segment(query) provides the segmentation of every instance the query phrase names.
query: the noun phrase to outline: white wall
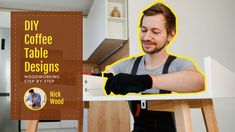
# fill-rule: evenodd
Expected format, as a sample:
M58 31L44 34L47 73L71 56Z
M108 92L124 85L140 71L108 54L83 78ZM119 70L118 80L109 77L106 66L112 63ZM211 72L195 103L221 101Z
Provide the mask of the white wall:
M0 21L0 27L9 28L10 28L10 12L8 11L4 11L0 10L0 19L1 23Z
M88 26L87 21L87 17L83 17L83 60L87 60L87 59L89 56L87 52L90 50L89 46L85 46L89 44L88 41L89 36L88 33L88 29L87 24Z
M178 17L178 35L177 37L169 49L169 51L180 55L184 55L193 58L198 64L201 69L204 70L203 63L203 57L210 56L214 59L228 68L235 73L235 62L233 57L235 57L235 39L234 35L235 27L235 17L234 13L235 11L234 4L235 6L235 1L231 0L226 0L222 1L218 0L206 0L208 1L200 0L183 0L177 1L169 0L165 0L175 11ZM140 53L137 38L137 28L138 20L141 14L140 10L145 7L156 1L152 0L129 0L128 6L129 24L129 31L130 53L131 55ZM231 112L235 111L235 99L216 99L214 101L217 117L219 123L220 131L225 132L229 132L231 131L235 121L235 115ZM200 111L198 110L192 110L193 128L195 132L200 131L201 132L206 131L203 122Z

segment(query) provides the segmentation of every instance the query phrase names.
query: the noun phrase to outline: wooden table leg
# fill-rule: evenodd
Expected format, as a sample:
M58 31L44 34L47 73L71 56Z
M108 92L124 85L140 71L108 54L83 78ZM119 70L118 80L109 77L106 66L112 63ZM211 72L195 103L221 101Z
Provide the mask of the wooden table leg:
M26 132L36 132L37 130L38 124L38 120L28 120L28 124L27 127Z
M202 108L201 107L203 115L205 124L206 126L207 132L217 132L219 131L217 122L216 117L216 116L213 104L212 99L204 99L206 100L201 100Z
M176 124L176 126L177 132L192 132L192 123L190 114L189 103L187 101L181 100L175 100L174 102L173 100L174 109L174 113Z
M83 121L82 120L78 120L78 132L83 132Z

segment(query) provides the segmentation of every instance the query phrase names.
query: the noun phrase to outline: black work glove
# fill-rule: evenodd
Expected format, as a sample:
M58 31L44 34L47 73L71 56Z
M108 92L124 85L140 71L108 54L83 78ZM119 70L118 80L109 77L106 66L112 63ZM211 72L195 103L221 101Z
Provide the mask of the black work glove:
M128 93L138 93L142 91L146 91L144 90L149 89L152 87L152 80L150 76L146 74L147 75L134 75L122 73L120 73L112 77L108 78L108 79L105 86L106 93L109 95L112 91L115 94L120 94L124 95Z
M103 73L102 76L105 77L110 78L114 76L114 74L112 73Z

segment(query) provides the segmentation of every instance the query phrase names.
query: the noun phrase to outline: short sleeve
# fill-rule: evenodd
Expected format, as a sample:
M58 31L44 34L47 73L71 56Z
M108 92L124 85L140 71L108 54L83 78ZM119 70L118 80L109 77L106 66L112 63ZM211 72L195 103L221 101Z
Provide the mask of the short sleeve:
M117 63L112 65L110 69L107 71L114 73L115 75L119 73L130 73L131 70L134 62L135 60L135 58L131 58L131 59L121 61Z
M30 96L29 94L26 98L26 101L29 101L30 100Z
M181 71L187 68L191 67L195 67L195 66L190 60L183 58L177 58L174 62L175 67L175 71Z
M41 102L41 95L39 93L38 98L38 102Z

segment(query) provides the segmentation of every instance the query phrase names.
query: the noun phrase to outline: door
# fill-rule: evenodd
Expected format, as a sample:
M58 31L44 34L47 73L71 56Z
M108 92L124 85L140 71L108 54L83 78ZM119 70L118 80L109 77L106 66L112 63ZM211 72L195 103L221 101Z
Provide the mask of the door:
M1 41L0 47L0 77L1 75L0 84L0 93L10 93L10 29L8 28L0 28L0 43Z
M10 115L10 29L8 28L0 28L0 132L18 132L19 130L18 120L11 120Z

